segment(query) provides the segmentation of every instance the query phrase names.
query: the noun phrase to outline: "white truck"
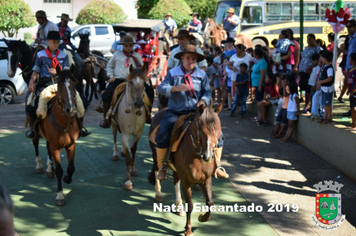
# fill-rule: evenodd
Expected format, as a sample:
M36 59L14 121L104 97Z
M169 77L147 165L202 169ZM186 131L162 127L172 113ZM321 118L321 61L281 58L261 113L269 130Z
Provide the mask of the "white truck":
M104 55L106 57L111 57L112 55L110 51L112 45L116 40L115 33L112 25L108 24L89 24L87 25L80 25L72 28L72 34L71 32L72 40L73 44L78 48L79 47L80 39L79 34L83 34L88 33L90 34L89 38L90 42L90 50L96 50L101 51Z

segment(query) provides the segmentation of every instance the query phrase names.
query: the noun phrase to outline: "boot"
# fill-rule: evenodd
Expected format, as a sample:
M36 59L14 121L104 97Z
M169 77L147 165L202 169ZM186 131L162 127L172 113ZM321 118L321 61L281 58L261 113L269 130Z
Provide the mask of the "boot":
M166 178L167 163L165 162L164 161L167 154L168 148L156 148L157 158L157 164L158 170L159 170L157 175L157 179L161 180L165 180Z
M95 110L99 113L104 113L103 105L103 101L101 101L98 106L97 106Z
M110 107L110 103L106 102L103 102L103 106L104 110L103 114L104 118L100 123L100 125L99 123L100 127L105 128L110 128L110 122L106 117L108 111Z
M85 137L91 134L91 132L88 132L86 128L83 126L83 123L84 117L82 117L78 119L79 126L80 130L79 133L79 137Z
M29 115L29 125L30 129L26 132L25 136L28 138L33 139L35 135L35 129L34 124L36 119L37 118Z
M218 148L216 148L215 153L216 153L215 157L216 155L216 164L217 168L215 172L215 178L228 178L229 176L226 172L224 168L221 166L220 161L222 154L222 147Z

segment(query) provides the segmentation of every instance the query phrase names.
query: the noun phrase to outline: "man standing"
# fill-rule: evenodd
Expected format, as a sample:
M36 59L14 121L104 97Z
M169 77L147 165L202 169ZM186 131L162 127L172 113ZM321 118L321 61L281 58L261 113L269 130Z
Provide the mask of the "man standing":
M126 32L124 31L120 31L119 34L120 35L120 39L114 42L112 45L110 52L113 53L117 51L122 51L123 49L123 45L119 44L124 37L126 36Z
M34 42L38 44L43 44L47 46L49 45L47 41L47 36L49 31L59 31L57 25L54 23L50 21L48 21L46 14L43 10L38 10L35 15L36 19L39 24L38 29L36 36L36 38Z
M61 38L64 41L59 45L59 49L62 50L68 45L74 50L76 51L78 49L73 44L71 41L71 30L69 26L68 25L68 21L72 21L74 19L69 18L69 15L64 13L63 12L61 16L58 16L58 18L61 18L61 22L57 23L57 26L59 30Z
M194 40L195 38L194 36L190 34L187 30L180 30L177 36L173 37L175 38L179 39L178 40L179 47L175 48L170 54L170 56L168 60L168 71L171 69L180 65L180 60L175 58L175 55L178 53L183 51L185 47L189 45L190 40ZM198 63L198 67L201 69L205 70L207 67L207 63L205 59L204 59ZM197 48L197 52L203 55L203 53L201 49L199 48Z
M234 8L229 8L227 12L228 16L224 19L223 25L225 32L226 30L227 36L228 37L235 38L236 36L236 32L238 28L239 22L239 18L236 14L235 16L235 12Z

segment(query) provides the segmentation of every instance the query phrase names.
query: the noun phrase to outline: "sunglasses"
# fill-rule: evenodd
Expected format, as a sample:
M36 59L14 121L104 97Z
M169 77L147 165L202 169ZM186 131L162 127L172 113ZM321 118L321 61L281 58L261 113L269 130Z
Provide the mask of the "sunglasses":
M346 28L350 28L354 26L351 25L346 25Z

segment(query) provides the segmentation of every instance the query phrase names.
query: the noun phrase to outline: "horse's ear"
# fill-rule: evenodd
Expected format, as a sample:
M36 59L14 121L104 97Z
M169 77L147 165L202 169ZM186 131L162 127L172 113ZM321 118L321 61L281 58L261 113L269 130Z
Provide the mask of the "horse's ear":
M129 68L130 74L133 70L133 65L131 64Z
M75 67L76 66L72 65L70 67L70 72L73 76L75 72Z
M56 74L59 75L61 74L61 69L60 65L57 65L56 68Z
M148 68L147 64L144 64L142 68L143 73L146 74L148 70Z
M222 103L218 103L214 108L214 110L217 114L221 112L223 106Z
M201 104L198 108L199 113L202 114L204 111L205 105L203 104Z

